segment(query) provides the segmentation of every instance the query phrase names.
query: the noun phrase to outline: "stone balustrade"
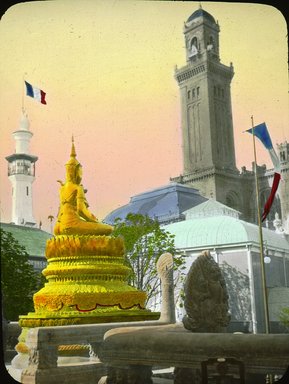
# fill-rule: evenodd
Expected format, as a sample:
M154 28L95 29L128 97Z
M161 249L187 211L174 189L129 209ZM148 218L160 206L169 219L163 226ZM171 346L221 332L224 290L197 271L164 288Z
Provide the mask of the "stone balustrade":
M265 334L193 333L183 328L183 324L170 324L157 321L147 321L143 322L118 323L36 328L29 330L26 344L30 347L29 365L22 373L21 380L23 384L33 383L42 384L68 383L88 384L99 380L117 367L125 372L136 367L136 372L142 372L143 378L151 372L151 366L187 368L201 368L202 364L210 359L235 359L243 365L245 373L264 374L270 373L282 375L288 366L289 358L289 334ZM58 347L67 344L90 345L90 357L84 361L72 362L63 365L59 364Z
M98 349L103 339L104 334L109 330L115 328L135 326L145 326L143 327L168 324L157 321L145 321L143 322L108 323L87 325L41 327L30 329L27 336L26 343L29 349L29 359L28 366L22 371L21 378L21 383L26 384L38 383L36 384L75 383L79 384L95 382L106 373L103 364L97 359ZM85 345L89 346L89 358L70 359L72 360L64 364L60 363L58 348L64 345Z
M129 384L135 383L142 384L153 383L149 379L153 366L164 367L174 367L178 369L178 373L175 377L175 384L191 382L192 381L184 381L183 373L187 374L187 370L198 370L203 373L200 383L208 383L204 378L204 373L207 363L214 361L218 363L233 363L240 368L240 383L255 383L254 379L249 381L248 375L263 375L265 378L267 374L276 375L283 375L288 367L289 363L289 334L243 334L221 333L194 333L184 329L183 324L172 324L159 327L150 327L150 329L142 327L125 328L108 331L105 335L99 351L99 359L108 366L108 379L107 383L116 384L115 376L122 377L124 383ZM130 377L134 378L130 382ZM142 380L145 375L145 381Z

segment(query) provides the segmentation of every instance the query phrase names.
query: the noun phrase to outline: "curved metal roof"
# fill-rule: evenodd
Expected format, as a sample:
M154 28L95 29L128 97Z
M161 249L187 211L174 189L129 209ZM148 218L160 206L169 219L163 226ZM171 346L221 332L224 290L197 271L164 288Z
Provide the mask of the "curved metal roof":
M186 219L191 219L199 217L204 217L213 216L224 215L231 216L237 218L239 218L241 213L238 211L219 202L211 198L206 201L184 212Z
M252 243L258 246L259 242L259 229L257 225L245 222L233 217L220 215L213 217L208 217L191 219L176 223L169 224L164 226L164 229L175 235L175 242L176 248L182 249L185 248L214 247L223 245L224 246L240 244L247 244ZM285 250L289 253L289 243L284 237L267 228L263 228L263 241L267 242L267 247L270 248Z
M112 224L116 218L124 220L128 213L136 213L146 215L152 218L156 218L162 223L181 219L183 212L207 200L207 199L201 196L197 189L184 185L172 182L170 184L133 196L128 204L121 207L113 211L105 217L104 222Z

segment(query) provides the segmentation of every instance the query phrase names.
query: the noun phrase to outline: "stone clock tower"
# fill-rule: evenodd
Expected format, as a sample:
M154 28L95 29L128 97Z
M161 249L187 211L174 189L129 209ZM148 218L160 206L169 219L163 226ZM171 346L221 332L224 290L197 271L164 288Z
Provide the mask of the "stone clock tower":
M254 172L242 167L240 172L236 167L233 128L230 85L234 74L233 65L227 66L220 62L219 26L214 17L200 7L188 19L184 24L184 30L186 57L186 65L181 68L176 68L175 75L180 91L181 105L181 121L183 141L183 174L170 180L193 186L205 197L214 199L239 211L243 220L257 223L255 183ZM289 144L285 142L277 146L281 163L281 181L275 200L268 218L270 228L274 221L275 213L281 215L284 226L288 227L289 234L289 189L288 185ZM259 190L261 205L263 207L270 193L274 174L272 169L267 170L265 166L258 166Z
M192 14L184 25L187 65L176 70L175 76L179 85L181 96L181 105L183 140L184 174L215 167L224 169L236 170L231 104L230 82L234 74L232 64L228 67L220 63L219 48L219 25L209 13L200 8Z
M183 142L183 175L177 181L192 185L199 190L203 196L215 199L238 210L243 206L243 200L239 186L239 172L236 167L232 117L230 84L234 74L233 65L227 66L220 62L219 45L219 35L220 29L218 24L210 14L200 7L188 19L184 24L184 31L186 55L186 65L181 68L176 68L175 75L180 90L181 104L181 115Z

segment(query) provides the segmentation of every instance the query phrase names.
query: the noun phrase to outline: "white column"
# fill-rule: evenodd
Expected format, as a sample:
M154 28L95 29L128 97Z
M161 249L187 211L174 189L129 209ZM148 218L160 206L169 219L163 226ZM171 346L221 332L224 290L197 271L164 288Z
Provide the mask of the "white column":
M257 325L256 312L255 293L254 281L253 270L252 260L251 249L251 245L247 246L247 257L248 265L249 283L250 289L251 309L252 323L253 329L253 333L256 334L257 332Z

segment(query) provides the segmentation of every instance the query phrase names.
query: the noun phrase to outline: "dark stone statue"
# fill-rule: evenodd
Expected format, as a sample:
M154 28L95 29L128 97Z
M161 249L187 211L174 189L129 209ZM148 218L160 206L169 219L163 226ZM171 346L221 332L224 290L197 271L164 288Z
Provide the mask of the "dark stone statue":
M228 312L228 296L225 281L218 265L214 260L209 251L204 251L192 264L187 276L184 289L185 291L185 298L184 305L186 313L183 319L183 323L185 328L193 332L224 332L230 321L230 316Z
M192 264L187 276L184 289L185 296L184 305L187 314L182 319L184 327L190 331L197 333L216 333L225 332L230 320L228 301L228 296L225 281L218 265L214 260L209 251L203 251ZM174 383L177 384L189 383L200 384L203 382L200 370L191 368L182 368L176 367L174 371Z

